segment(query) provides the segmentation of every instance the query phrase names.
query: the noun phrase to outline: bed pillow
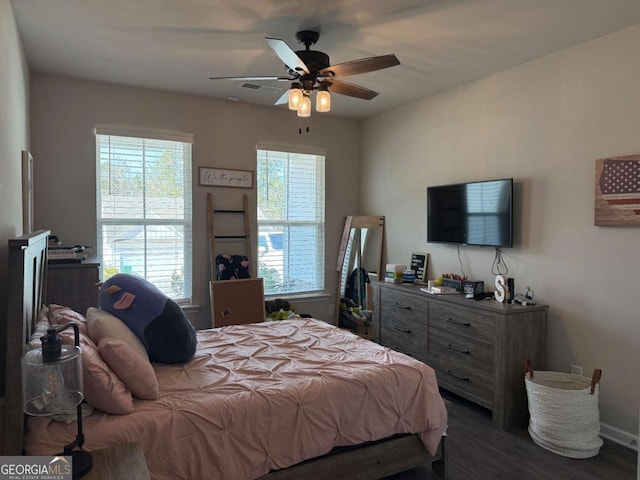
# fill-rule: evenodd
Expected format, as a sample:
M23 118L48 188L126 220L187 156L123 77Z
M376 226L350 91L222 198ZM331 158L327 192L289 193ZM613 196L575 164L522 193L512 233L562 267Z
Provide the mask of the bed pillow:
M124 322L135 334L145 347L151 360L166 363L180 363L188 361L195 354L197 339L195 330L178 304L145 279L134 275L120 273L109 278L100 286L99 301L100 308L114 315Z
M134 397L149 400L156 400L159 395L159 386L155 372L145 353L142 355L121 339L115 338L105 337L98 343L98 350L102 358L131 392Z
M51 325L60 326L70 322L74 323L78 326L80 333L87 335L88 333L86 318L81 314L68 307L56 304L50 304L48 307L48 319Z
M106 311L91 307L87 311L87 318L88 333L95 344L99 345L102 340L106 338L116 338L129 345L132 349L140 354L144 359L149 360L148 354L144 346L128 326L115 316Z
M84 397L87 402L94 407L110 414L127 414L134 411L131 393L124 384L102 359L95 344L90 337L84 334L80 334L80 346L82 350L83 388ZM68 329L60 333L64 344L74 345L74 335L72 329Z

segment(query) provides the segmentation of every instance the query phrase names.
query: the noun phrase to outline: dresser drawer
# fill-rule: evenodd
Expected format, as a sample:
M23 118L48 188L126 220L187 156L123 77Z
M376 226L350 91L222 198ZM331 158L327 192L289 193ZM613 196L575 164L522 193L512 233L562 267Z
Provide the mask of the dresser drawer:
M401 292L384 292L381 307L380 343L393 349L423 361L427 359L427 311L426 306L416 295L408 295Z
M481 404L488 408L492 408L494 393L494 347L490 345L444 331L431 331L429 338L429 354L427 363L436 370L439 382L444 389L449 388L453 391Z
M475 311L435 303L431 302L429 306L429 317L430 327L442 331L449 332L464 336L471 339L492 344L494 344L496 319L494 315L486 314Z

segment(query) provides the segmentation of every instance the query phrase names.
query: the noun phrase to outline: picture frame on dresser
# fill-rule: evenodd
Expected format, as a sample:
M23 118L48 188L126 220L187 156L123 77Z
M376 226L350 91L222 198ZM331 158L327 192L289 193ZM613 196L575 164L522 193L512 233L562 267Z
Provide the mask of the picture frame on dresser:
M417 252L413 252L411 257L410 268L415 271L415 282L423 284L427 282L427 274L429 255L428 253Z

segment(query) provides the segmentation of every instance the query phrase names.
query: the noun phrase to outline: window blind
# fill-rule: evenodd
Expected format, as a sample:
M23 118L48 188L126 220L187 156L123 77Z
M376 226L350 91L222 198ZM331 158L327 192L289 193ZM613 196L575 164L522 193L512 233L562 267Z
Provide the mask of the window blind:
M191 142L169 140L165 134L158 138L150 138L105 134L106 129L96 129L96 144L98 253L103 270L104 280L119 272L138 275L148 280L170 297L179 302L190 301L192 290L192 207Z
M264 278L265 294L272 295L318 291L324 290L325 239L325 155L258 148L257 159L258 275Z

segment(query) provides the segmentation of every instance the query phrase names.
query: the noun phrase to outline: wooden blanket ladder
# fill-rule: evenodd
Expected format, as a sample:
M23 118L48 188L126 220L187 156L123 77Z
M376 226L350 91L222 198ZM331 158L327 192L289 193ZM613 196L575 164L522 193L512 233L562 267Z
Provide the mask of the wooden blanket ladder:
M243 195L243 204L242 209L214 209L212 193L207 193L207 206L210 254L210 280L215 281L217 277L216 270L216 240L229 241L235 241L244 240L245 254L249 260L251 268L255 268L252 258L251 251L251 238L249 224L248 199L247 193ZM226 234L226 229L224 235L215 234L216 219L220 220L222 217L236 216L242 215L243 230L243 234ZM221 221L216 225L221 226ZM224 254L230 252L220 252Z

